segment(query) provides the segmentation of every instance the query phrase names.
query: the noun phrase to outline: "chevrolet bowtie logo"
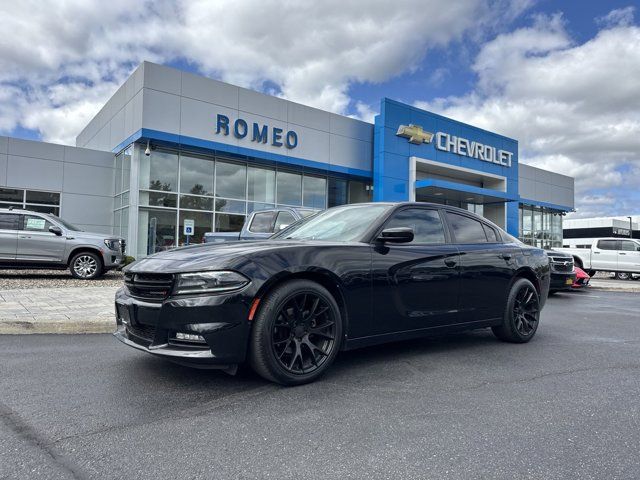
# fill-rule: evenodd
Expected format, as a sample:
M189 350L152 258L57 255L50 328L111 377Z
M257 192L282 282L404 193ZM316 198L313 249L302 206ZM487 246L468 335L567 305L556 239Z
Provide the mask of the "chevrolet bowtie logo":
M400 125L396 134L398 136L403 137L408 139L410 143L415 144L430 143L433 137L433 133L428 132L424 131L422 127L418 125L408 124L410 125Z

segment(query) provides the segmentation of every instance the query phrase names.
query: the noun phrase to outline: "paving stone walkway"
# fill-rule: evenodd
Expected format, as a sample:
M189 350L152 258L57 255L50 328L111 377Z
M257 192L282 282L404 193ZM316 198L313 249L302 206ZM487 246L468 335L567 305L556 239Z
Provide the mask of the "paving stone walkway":
M97 333L115 331L115 325L113 299L117 286L102 285L95 287L38 288L26 289L0 290L0 333Z

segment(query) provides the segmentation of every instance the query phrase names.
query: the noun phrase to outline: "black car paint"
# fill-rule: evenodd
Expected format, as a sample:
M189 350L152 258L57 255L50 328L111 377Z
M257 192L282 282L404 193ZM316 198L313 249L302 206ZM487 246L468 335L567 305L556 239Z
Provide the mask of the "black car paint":
M169 296L160 302L151 302L130 296L124 286L116 295L118 331L116 337L129 345L182 363L211 367L242 363L246 357L251 323L248 319L252 303L266 295L276 284L290 278L307 278L319 282L333 294L341 309L344 327L343 350L390 341L423 336L430 333L491 326L501 322L510 284L516 276L525 276L532 281L540 293L541 306L545 302L549 286L549 262L543 250L509 242L463 245L451 243L452 237L445 220L446 243L438 245L422 245L383 243L376 240L385 223L392 214L402 208L417 207L468 213L457 208L421 203L393 204L365 234L362 242L336 242L275 239L257 242L247 241L184 247L145 258L127 267L127 273L180 273L210 270L234 270L252 281L240 291L213 295ZM168 334L175 331L197 333L205 338L207 345L203 347L171 344ZM126 309L130 322L155 329L152 341L146 341L132 334L122 323L121 309Z

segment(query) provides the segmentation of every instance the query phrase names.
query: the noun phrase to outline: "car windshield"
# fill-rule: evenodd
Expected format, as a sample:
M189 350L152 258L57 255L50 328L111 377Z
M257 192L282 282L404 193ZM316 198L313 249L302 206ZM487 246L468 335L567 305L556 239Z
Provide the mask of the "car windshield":
M372 223L390 207L384 204L374 205L367 204L363 205L350 205L332 208L300 221L272 237L276 239L321 240L332 241L355 241L359 240Z
M53 220L61 225L66 229L70 231L82 231L80 228L58 217L54 215L49 214L48 217L49 217Z

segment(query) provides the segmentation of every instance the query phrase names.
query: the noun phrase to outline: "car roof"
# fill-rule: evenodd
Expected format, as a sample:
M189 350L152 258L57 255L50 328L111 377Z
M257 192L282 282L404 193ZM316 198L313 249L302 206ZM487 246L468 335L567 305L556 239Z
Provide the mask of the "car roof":
M48 215L47 213L28 210L20 208L15 208L11 209L7 208L0 208L0 212L3 213L9 213L24 214L26 213L31 214Z

